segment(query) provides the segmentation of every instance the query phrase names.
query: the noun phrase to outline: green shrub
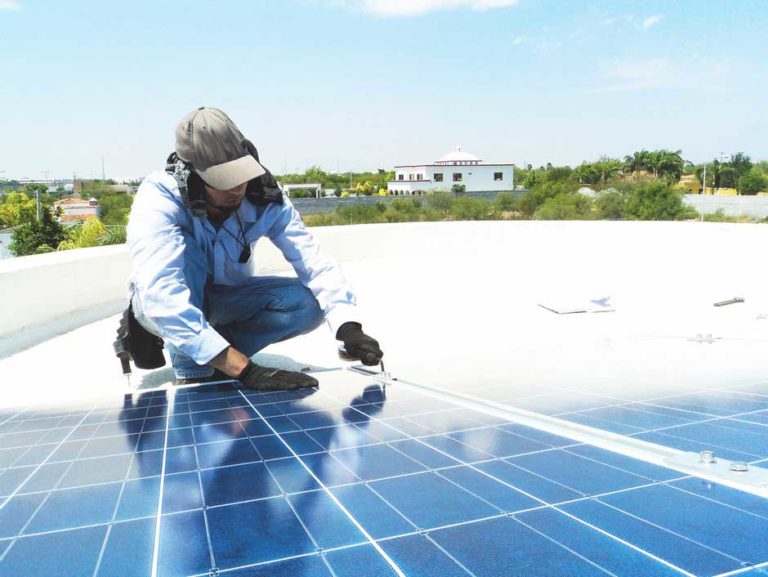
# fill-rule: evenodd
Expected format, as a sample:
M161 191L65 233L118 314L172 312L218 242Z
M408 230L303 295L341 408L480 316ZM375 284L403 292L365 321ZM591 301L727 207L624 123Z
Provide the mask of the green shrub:
M396 212L413 213L417 212L421 206L419 199L410 198L395 198L390 205L391 209Z
M615 192L607 192L599 196L594 202L597 212L598 219L613 220L620 220L624 218L625 204L625 195L617 191Z
M586 220L592 218L592 200L578 193L567 194L561 193L554 197L546 200L535 212L534 218L538 220L577 220L581 219Z
M737 186L740 194L747 195L754 195L768 189L768 178L757 168L753 168L739 179Z
M518 207L518 198L515 194L507 192L503 192L498 194L495 200L496 207L499 211L504 212L515 211Z
M495 219L494 205L490 202L484 199L468 197L464 196L458 198L454 204L452 212L454 220L484 220Z
M374 205L354 204L348 205L337 207L337 214L342 223L354 224L367 223L372 223L385 222L382 212Z
M303 216L304 223L308 226L330 226L340 224L337 220L338 216L335 212L331 213L323 213Z
M15 228L11 237L11 242L8 246L8 250L16 256L36 254L41 246L49 248L58 245L67 238L67 233L62 226L54 217L50 210L46 207L42 209L41 220L23 224ZM42 252L48 252L46 248Z
M109 245L124 244L127 239L127 229L125 226L113 225L107 225L105 231L99 240L100 245Z
M518 201L519 210L527 217L532 217L538 208L547 200L561 194L568 194L573 192L574 185L567 181L543 181L535 186L533 189L523 194Z
M428 205L444 214L446 214L450 212L456 200L454 195L446 193L435 193L428 197L427 200Z
M696 216L696 211L684 205L681 194L663 182L653 182L635 188L628 196L625 206L625 216L630 219L641 220L679 220Z

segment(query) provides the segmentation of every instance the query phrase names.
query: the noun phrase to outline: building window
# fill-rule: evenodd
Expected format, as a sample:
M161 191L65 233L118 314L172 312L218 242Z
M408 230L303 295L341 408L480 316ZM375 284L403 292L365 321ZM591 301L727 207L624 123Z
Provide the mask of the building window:
M462 180L462 173L453 173L453 181L456 182L461 182Z
M398 180L402 181L403 179L404 181L404 174L398 174Z
M423 175L419 173L418 175L417 173L417 180L421 181L423 179Z
M412 173L410 174L409 175L409 180L414 180L414 174Z
M435 173L433 178L435 182L443 182L443 173Z
M503 179L503 173L501 172L495 172L494 175L494 181L502 181Z

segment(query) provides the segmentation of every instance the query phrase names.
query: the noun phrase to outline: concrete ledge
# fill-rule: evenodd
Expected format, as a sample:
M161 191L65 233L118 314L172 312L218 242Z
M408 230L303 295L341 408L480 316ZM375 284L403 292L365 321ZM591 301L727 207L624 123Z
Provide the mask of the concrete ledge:
M6 260L0 263L0 356L7 355L82 325L115 313L125 304L127 292L128 257L125 245L117 245L50 253Z

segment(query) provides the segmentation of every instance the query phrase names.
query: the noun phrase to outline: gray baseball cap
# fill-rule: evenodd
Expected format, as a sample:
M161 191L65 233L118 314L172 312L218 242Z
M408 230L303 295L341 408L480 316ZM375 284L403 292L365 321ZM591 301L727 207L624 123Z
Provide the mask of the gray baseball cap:
M245 137L227 115L219 109L207 107L200 107L182 119L176 129L176 152L179 158L192 166L208 186L218 190L227 190L265 174L267 170L250 154L245 145Z

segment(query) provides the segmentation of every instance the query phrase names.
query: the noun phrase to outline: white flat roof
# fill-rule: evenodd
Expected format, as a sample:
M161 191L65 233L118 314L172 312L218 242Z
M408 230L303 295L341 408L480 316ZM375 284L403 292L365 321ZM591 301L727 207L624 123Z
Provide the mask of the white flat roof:
M516 222L446 222L367 225L313 229L326 253L340 261L358 297L365 330L381 342L388 371L406 380L458 388L468 382L508 388L511 395L535 395L542 384L568 389L633 394L638 387L680 389L690 385L719 387L724 375L730 380L758 380L768 373L765 339L768 332L768 274L753 248L767 245L768 226L685 222ZM98 396L124 390L125 382L111 348L118 319L111 316L0 360L1 405L10 406ZM275 361L327 367L339 366L334 339L324 325L311 334L267 348ZM575 306L608 295L615 313L556 315L537 305ZM266 274L291 274L290 267L269 243L258 243L256 253ZM746 302L719 308L712 303L738 295ZM713 335L712 343L695 342L696 335ZM24 258L3 265L20 268ZM55 298L55 279L51 279L50 298Z

